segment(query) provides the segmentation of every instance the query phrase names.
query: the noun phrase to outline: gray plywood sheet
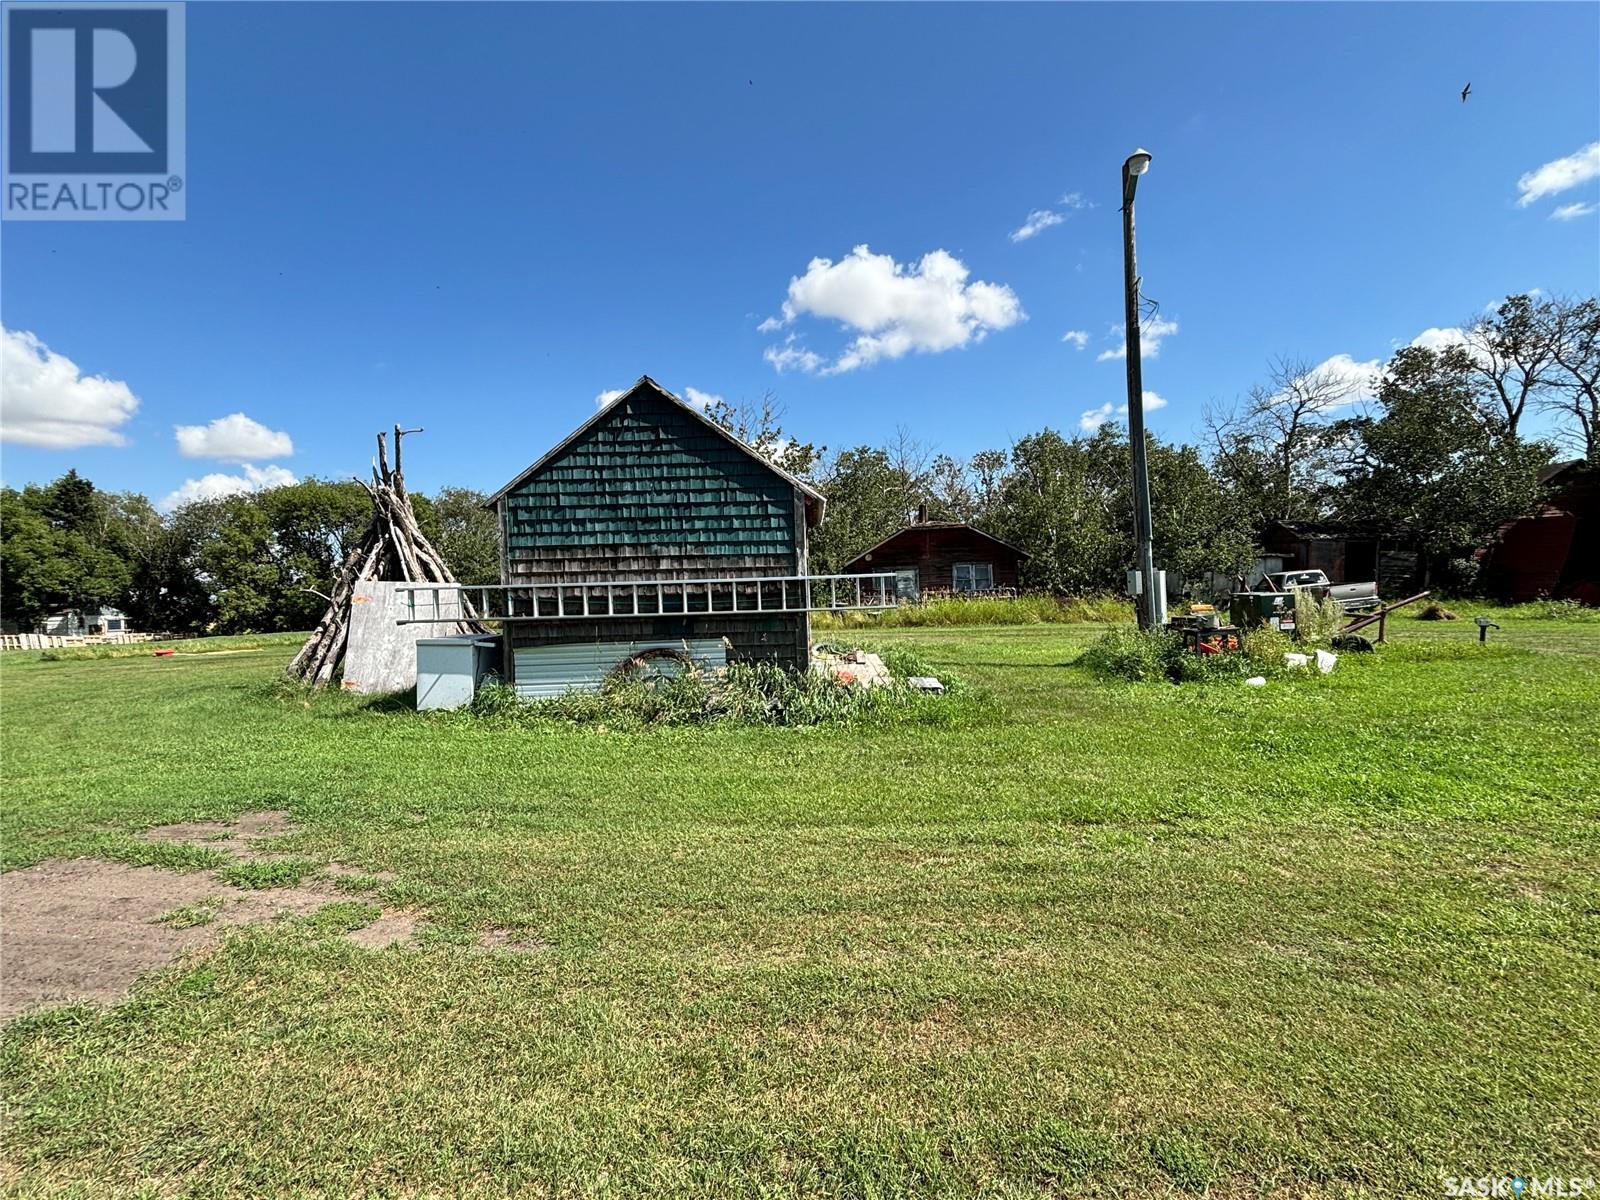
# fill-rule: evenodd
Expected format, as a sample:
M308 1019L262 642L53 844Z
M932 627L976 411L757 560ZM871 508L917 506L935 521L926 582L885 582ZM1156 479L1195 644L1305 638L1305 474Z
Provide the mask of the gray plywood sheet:
M387 581L369 581L358 585L353 596L350 633L343 669L343 689L366 694L379 694L403 691L416 685L416 643L419 639L455 635L470 632L454 621L396 624L402 614L403 600L395 593L399 584ZM439 613L460 616L460 594L454 590L440 593Z

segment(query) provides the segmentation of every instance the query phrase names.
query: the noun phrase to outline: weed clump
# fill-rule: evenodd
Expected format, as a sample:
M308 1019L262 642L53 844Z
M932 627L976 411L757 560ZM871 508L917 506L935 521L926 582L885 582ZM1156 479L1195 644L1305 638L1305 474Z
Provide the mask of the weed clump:
M893 679L888 686L866 687L816 672L796 673L769 663L734 663L713 672L691 667L675 674L644 677L614 676L596 693L572 691L544 700L524 700L510 687L498 685L483 688L465 712L473 718L525 725L564 724L621 730L679 726L807 726L865 720L892 724L908 722L943 724L955 719L967 688L946 672L936 672L909 650L894 647L881 655ZM909 678L936 674L946 688L944 696L930 695L908 685Z
M320 865L310 858L287 857L280 859L248 860L237 861L217 870L216 877L223 882L239 888L250 890L295 886Z
M1180 683L1235 681L1257 675L1270 676L1284 672L1284 654L1292 649L1290 638L1278 631L1262 628L1245 635L1240 651L1214 654L1198 653L1185 647L1182 636L1170 631L1143 631L1117 627L1092 643L1077 662L1102 678L1140 682L1165 682Z
M1297 637L1304 644L1325 645L1331 642L1332 638L1340 634L1347 620L1346 615L1341 605L1329 596L1317 596L1307 589L1296 587L1293 591L1294 613Z
M1137 682L1151 682L1170 678L1169 664L1182 649L1181 640L1174 634L1164 631L1144 631L1128 628L1118 628L1109 631L1091 644L1079 659L1079 663L1102 677Z
M1453 621L1459 619L1457 614L1436 600L1428 603L1417 613L1417 619L1425 621Z
M209 925L217 919L220 908L220 901L215 900L196 904L177 907L156 918L156 922L173 928L184 929Z

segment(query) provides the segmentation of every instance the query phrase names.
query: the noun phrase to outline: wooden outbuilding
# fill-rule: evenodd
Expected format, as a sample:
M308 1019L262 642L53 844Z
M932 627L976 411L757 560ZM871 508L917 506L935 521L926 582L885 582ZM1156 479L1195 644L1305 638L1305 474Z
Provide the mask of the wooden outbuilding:
M1540 473L1540 482L1546 490L1545 498L1535 511L1502 527L1491 545L1480 553L1482 568L1481 583L1488 593L1506 601L1519 602L1548 597L1574 600L1600 606L1600 469L1580 459L1550 465Z
M930 593L982 594L1015 591L1019 585L1019 565L1030 557L1026 551L966 523L917 520L857 556L841 568L845 572L895 572L899 596L906 600Z
M1403 593L1415 589L1421 576L1420 559L1416 550L1375 530L1342 524L1272 521L1263 528L1260 541L1266 555L1280 559L1282 570L1320 569L1335 583L1377 581L1385 594Z
M553 656L545 648L670 642L697 645L725 640L729 659L770 661L798 671L809 665L808 531L822 519L825 498L815 488L774 464L648 377L643 378L496 492L486 504L499 516L502 559L502 588L485 598L487 619L506 618L507 668L519 688Z

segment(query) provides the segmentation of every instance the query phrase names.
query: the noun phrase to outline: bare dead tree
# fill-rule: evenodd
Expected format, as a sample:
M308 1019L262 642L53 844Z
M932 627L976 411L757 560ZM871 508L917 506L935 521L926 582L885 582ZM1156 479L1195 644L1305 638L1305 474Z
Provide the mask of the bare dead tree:
M804 479L810 479L819 467L826 448L807 442L801 442L787 433L783 425L788 409L771 389L766 389L758 400L731 402L718 397L704 408L705 415L774 465Z
M1002 450L983 450L964 461L947 454L938 454L932 460L928 470L928 495L935 510L956 520L970 522L986 520L992 516L998 504L1008 463L1008 453Z
M1213 401L1205 407L1203 420L1214 461L1223 474L1257 495L1262 520L1293 520L1315 506L1315 497L1328 483L1344 440L1340 435L1344 414L1355 411L1366 396L1360 373L1325 363L1315 366L1299 358L1281 357L1269 362L1267 380L1233 403Z
M1542 407L1562 418L1570 418L1577 427L1560 430L1564 439L1574 444L1589 462L1600 465L1600 300L1593 297L1579 301L1569 297L1556 296L1539 306L1540 321L1546 326L1554 366L1547 394L1542 397Z
M896 426L894 437L886 444L885 449L894 479L900 491L896 502L908 520L913 519L919 506L931 495L933 482L931 467L933 452L927 444L916 438L907 426Z
M1506 437L1517 437L1521 421L1532 401L1541 408L1551 387L1555 365L1555 328L1545 305L1536 304L1530 295L1510 295L1492 314L1480 314L1465 325L1466 349L1473 363L1474 372L1498 406Z

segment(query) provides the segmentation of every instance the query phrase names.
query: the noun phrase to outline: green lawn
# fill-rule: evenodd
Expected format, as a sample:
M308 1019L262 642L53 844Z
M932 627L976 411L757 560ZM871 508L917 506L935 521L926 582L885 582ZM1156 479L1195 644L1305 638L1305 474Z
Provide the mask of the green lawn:
M1486 649L1470 623L1394 622L1392 646L1321 678L1263 688L1105 684L1071 665L1096 626L885 631L984 692L953 725L651 732L488 728L330 697L312 704L269 688L287 647L190 657L54 661L8 654L2 668L6 866L81 853L148 861L135 832L164 822L284 808L301 824L284 849L398 876L381 898L426 909L430 923L418 946L367 952L310 920L239 930L211 957L151 976L122 1007L25 1016L0 1041L7 1110L0 1177L8 1196L909 1195L1441 1195L1444 1176L1600 1174L1600 623L1506 619ZM485 953L472 944L489 927L509 927L545 944L533 954Z

